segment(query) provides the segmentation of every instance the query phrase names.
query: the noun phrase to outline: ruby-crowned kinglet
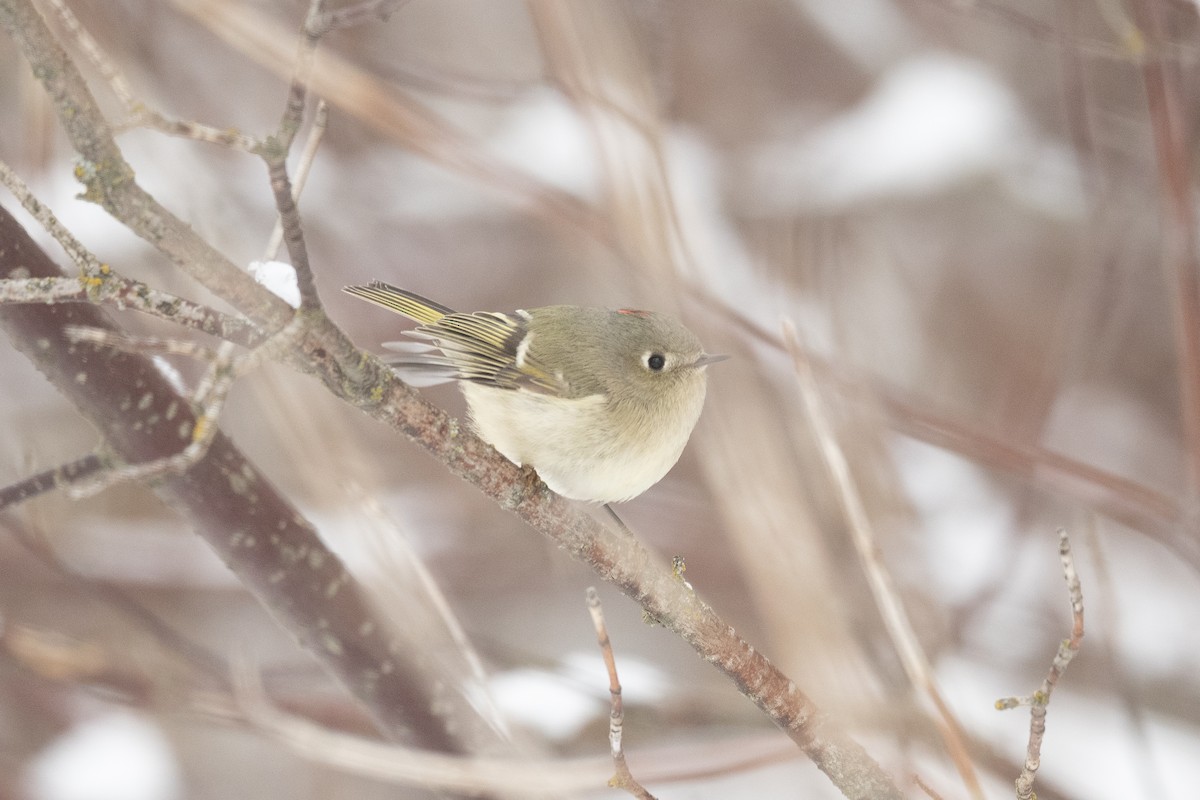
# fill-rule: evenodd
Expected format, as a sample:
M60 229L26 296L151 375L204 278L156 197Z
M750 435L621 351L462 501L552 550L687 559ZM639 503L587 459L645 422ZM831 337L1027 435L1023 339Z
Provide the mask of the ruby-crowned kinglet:
M367 286L346 286L345 291L421 323L410 335L426 340L442 354L426 352L390 359L402 374L460 382L476 431L513 463L532 466L551 489L568 498L603 503L630 500L660 480L677 461L700 414L706 390L706 366L725 357L705 354L697 338L678 321L659 313L624 309L618 311L562 305L505 313L483 312L459 313L413 293L376 281Z

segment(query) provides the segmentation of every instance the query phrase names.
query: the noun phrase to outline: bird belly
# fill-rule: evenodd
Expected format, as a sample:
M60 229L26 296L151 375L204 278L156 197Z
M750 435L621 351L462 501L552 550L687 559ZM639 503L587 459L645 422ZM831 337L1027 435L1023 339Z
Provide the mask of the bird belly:
M676 430L634 430L623 433L614 430L609 422L606 398L600 394L571 400L532 392L499 389L466 382L461 383L477 433L515 464L533 466L550 489L568 498L593 502L620 502L638 495L662 478L677 461L691 432L691 423Z

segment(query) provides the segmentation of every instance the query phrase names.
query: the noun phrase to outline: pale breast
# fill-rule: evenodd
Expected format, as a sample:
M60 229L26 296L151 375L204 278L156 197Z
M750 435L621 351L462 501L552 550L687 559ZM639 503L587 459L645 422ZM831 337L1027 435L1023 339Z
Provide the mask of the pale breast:
M597 502L616 502L633 498L661 479L678 460L697 418L703 398L685 408L676 408L670 419L650 419L646 414L621 430L612 425L605 397L598 395L575 399L553 398L533 392L504 390L465 382L461 386L471 411L472 422L480 435L514 463L532 465L551 489L569 498Z

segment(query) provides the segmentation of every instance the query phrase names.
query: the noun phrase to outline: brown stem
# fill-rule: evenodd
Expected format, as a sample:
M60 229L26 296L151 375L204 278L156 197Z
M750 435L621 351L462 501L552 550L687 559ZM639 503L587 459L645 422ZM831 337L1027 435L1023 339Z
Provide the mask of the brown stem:
M207 456L184 474L161 477L153 489L206 540L247 587L372 713L386 730L430 748L453 752L461 749L446 720L436 715L407 652L384 637L385 625L365 626L374 615L339 559L325 547L309 523L269 483L223 434L216 434ZM129 462L149 462L178 452L191 437L196 420L188 400L176 393L148 358L86 343L72 343L63 330L71 325L116 330L101 310L86 304L0 306L0 324L13 342L101 433L116 456ZM0 276L20 267L36 278L61 274L6 210L0 207Z
M320 311L305 315L305 331L287 358L294 367L316 375L336 394L410 437L458 474L618 587L724 673L800 746L848 799L900 799L902 794L884 770L793 683L632 538L607 529L580 508L543 488L528 488L521 471L439 409L422 400L378 360L364 356ZM410 720L435 748L452 749L457 744L428 711L427 699L392 666L404 653L390 653L378 626L368 633L361 623L370 616L340 563L326 552L310 529L223 437L218 436L208 455L184 475L165 478L155 487L167 502L186 516L247 584L299 638L395 731ZM276 328L291 316L248 279L138 188L79 75L26 0L0 0L0 21L18 40L57 106L72 141L86 161L81 173L90 195L225 299ZM43 335L58 346L29 356L49 360L43 368L101 429L115 450L128 460L145 461L179 450L182 419L189 436L195 420L147 362L129 354L100 353L81 344L72 350L62 344L61 325L101 325L96 308L0 308L6 323L13 314L29 314L29 324L48 326ZM144 398L157 424L133 431L129 415L118 413L121 399L137 404ZM96 380L82 397L71 379L103 359L107 381ZM27 349L38 334L18 328L18 337ZM49 314L76 312L84 317L66 322ZM135 381L144 378L146 387L129 396ZM428 145L441 155L441 141Z
M169 257L176 265L249 316L274 326L286 323L291 310L198 236L193 229L152 198L137 184L135 173L116 145L110 125L106 121L79 70L48 29L45 22L29 0L0 0L0 24L19 45L54 105L66 135L83 161L76 167L76 176L86 187L83 198L95 202Z
M1182 117L1180 91L1176 70L1152 54L1147 54L1142 62L1142 76L1156 152L1162 205L1164 210L1163 233L1164 264L1173 292L1175 337L1178 350L1178 376L1185 442L1193 494L1200 492L1200 254L1198 248L1189 151ZM1142 0L1133 4L1136 17L1148 42L1155 46L1165 39L1162 4L1156 0Z

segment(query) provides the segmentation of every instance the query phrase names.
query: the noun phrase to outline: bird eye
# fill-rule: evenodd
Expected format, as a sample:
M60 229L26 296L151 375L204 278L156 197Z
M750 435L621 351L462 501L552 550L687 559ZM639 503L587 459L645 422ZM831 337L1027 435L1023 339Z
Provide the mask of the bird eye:
M646 358L645 364L651 371L658 372L662 371L666 364L666 359L662 354L656 353L651 353Z

